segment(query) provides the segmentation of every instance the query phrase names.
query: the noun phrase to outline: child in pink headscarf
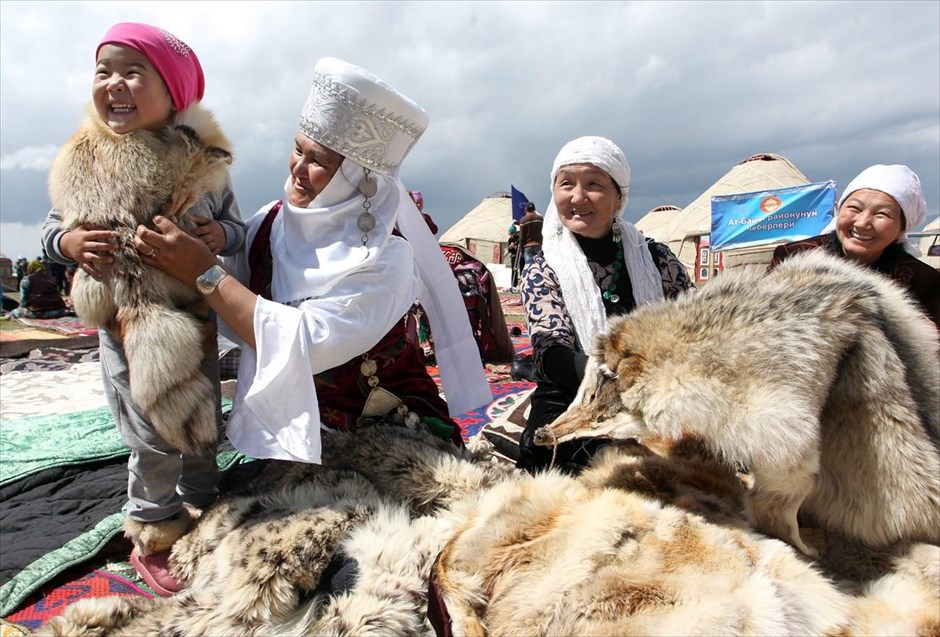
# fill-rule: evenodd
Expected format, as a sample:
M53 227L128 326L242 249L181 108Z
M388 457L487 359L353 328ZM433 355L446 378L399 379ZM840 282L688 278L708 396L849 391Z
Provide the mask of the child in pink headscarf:
M43 243L53 261L80 266L72 296L84 321L99 325L100 357L107 401L123 440L130 449L126 534L134 543L131 561L153 590L168 596L181 588L166 568L170 548L186 531L200 510L216 499L219 476L216 457L221 420L218 364L214 317L206 314L198 292L171 280L147 263L155 254L138 254L131 241L134 229L157 213L177 217L216 254L233 255L242 249L246 232L226 170L231 158L228 143L209 112L199 104L206 88L202 69L194 51L167 31L141 23L118 23L111 28L97 46L90 116L57 157L50 173L49 188L53 206L43 227Z

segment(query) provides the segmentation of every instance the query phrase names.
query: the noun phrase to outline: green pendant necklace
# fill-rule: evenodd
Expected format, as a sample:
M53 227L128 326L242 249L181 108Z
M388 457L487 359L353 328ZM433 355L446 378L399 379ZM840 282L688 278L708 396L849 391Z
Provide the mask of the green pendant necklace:
M623 250L620 244L615 244L616 250L615 259L613 265L613 273L610 282L607 287L602 293L603 299L615 304L619 302L620 298L616 291L618 281L620 277L621 271L624 263Z

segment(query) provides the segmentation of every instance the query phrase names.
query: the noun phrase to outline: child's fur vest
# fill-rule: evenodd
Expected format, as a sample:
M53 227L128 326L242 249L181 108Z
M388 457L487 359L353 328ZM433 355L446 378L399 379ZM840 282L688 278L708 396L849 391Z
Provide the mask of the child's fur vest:
M192 312L201 299L196 290L143 263L131 239L139 223L153 227L151 218L158 213L178 221L186 230L194 227L187 210L207 193L222 191L232 157L229 144L209 111L196 103L174 117L170 124L158 131L139 130L121 135L114 133L91 108L87 119L55 159L49 175L49 192L53 207L61 213L64 227L68 229L90 223L115 230L118 236L113 265L104 266L101 282L79 268L73 281L72 296L77 314L87 323L108 328L115 337L122 339L129 369L131 396L140 410L151 420L157 432L177 449L191 455L202 455L213 450L217 440L215 388L199 369L206 351L206 317Z

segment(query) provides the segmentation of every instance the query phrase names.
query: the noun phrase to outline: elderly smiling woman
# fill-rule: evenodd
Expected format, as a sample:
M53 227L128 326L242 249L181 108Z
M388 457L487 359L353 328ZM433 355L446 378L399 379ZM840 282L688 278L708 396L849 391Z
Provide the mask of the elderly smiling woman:
M825 233L819 236L779 246L775 250L768 270L793 254L812 249L823 249L873 269L889 277L908 291L936 326L940 327L940 273L915 257L920 253L907 238L908 231L920 225L926 217L927 209L919 177L905 165L874 165L864 170L847 185L838 203L836 216Z
M542 251L524 270L521 291L539 381L531 399L531 410L522 438L517 466L531 470L548 466L552 452L532 444L533 431L553 421L570 405L581 382L593 337L606 328L608 316L627 313L641 305L675 297L693 286L686 270L666 245L645 239L633 225L620 218L628 200L631 172L621 148L603 137L581 137L566 144L556 156L551 173L552 200L544 218ZM563 468L573 469L586 463L598 443L566 443L559 446L556 462Z

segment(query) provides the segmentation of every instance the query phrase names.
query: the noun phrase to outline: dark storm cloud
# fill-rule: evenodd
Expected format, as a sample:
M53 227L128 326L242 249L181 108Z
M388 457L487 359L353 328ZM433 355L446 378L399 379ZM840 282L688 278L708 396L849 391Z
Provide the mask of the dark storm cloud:
M518 186L543 209L549 200L548 175L555 153L568 140L585 133L607 136L622 146L634 170L628 218L635 220L658 204L687 205L738 162L758 152L786 155L812 182L834 179L842 185L871 163L906 163L921 175L932 217L940 198L940 4L934 2L622 3L245 3L1 3L0 10L2 223L40 224L48 206L43 164L74 130L89 100L94 45L112 22L142 20L166 28L194 46L208 76L205 103L214 110L237 150L232 176L245 215L280 195L299 113L317 57L332 55L365 66L420 103L431 115L430 127L405 164L402 176L409 186L421 190L442 231L488 194ZM17 251L5 231L0 235L3 251Z

